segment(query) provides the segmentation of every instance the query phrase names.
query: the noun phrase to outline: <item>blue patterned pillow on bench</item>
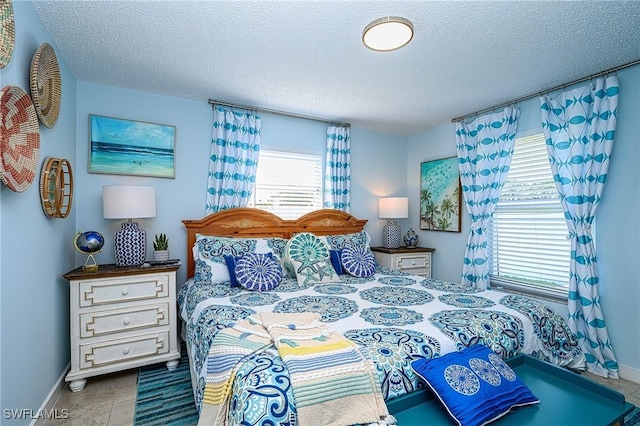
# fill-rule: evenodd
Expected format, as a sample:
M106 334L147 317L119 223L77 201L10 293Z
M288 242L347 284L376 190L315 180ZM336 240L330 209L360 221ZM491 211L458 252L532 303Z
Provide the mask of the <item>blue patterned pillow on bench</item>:
M526 405L538 403L539 399L533 395L526 385L517 377L515 373L499 356L486 346L478 344L457 352L451 353L432 359L419 359L412 362L412 368L427 384L445 407L449 413L460 426L480 426L492 421L508 413L511 408Z

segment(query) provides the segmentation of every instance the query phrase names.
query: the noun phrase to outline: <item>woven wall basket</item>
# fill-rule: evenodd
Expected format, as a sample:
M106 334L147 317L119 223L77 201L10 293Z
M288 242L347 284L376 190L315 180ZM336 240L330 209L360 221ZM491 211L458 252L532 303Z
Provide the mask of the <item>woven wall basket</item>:
M37 50L33 57L30 70L30 83L31 97L40 121L48 128L54 127L57 121L60 109L61 93L61 80L59 67L56 55L51 45L47 43L43 43Z
M5 67L11 60L15 42L15 26L13 8L11 0L0 0L0 69Z
M7 187L16 192L21 192L26 190L34 180L39 157L40 137L37 114L30 98L24 90L17 86L5 86L0 92L0 179Z

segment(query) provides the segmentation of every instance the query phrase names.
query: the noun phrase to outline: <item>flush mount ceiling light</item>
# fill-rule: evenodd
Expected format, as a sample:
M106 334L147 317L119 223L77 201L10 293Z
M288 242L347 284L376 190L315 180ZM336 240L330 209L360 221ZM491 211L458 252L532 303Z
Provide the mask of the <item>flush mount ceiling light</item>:
M404 46L410 42L413 36L413 24L408 20L401 17L390 16L378 19L368 24L363 31L362 38L363 44L370 49L378 51L389 51L398 49Z

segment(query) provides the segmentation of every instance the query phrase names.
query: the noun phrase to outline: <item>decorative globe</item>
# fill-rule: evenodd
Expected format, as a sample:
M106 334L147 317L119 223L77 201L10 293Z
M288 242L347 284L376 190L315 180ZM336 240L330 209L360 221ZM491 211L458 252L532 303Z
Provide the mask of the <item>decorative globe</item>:
M105 240L103 236L99 232L95 231L88 231L86 232L78 232L74 239L74 246L76 250L85 255L94 254L100 252L104 245Z
M88 231L86 232L78 232L73 239L74 248L80 253L87 256L85 264L82 268L85 271L90 272L94 272L98 270L98 265L94 259L93 255L100 252L104 245L104 238L98 231Z

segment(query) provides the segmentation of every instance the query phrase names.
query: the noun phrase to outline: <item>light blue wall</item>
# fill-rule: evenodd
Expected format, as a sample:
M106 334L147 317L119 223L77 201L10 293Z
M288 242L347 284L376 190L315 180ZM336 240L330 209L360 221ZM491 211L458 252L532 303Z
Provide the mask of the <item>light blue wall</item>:
M74 169L80 165L76 161L76 111L76 81L62 59L58 57L61 72L62 90L60 115L53 130L40 125L40 158L34 182L25 192L15 193L0 183L0 254L0 328L1 332L0 369L0 405L2 409L39 408L69 362L69 299L68 282L60 276L75 266L71 240L76 230L75 221L80 202L75 201L70 214L66 219L50 219L44 215L39 198L39 184L40 168L46 157L56 157L69 159ZM15 45L11 61L0 73L1 85L17 85L29 93L29 70L33 54L42 43L47 42L56 47L35 13L31 2L14 1ZM1 424L26 423L1 418Z
M611 341L622 369L628 367L635 370L636 378L640 377L640 308L640 205L640 175L638 169L640 162L640 65L618 72L620 91L616 138L612 154L608 178L597 216L595 229L600 279L600 290L601 302ZM408 138L407 174L411 213L411 226L418 230L419 172L420 162L456 155L455 144L455 126L449 123ZM470 222L463 206L463 219L461 234L432 231L419 231L420 244L435 247L433 273L436 278L459 282L462 270L461 266ZM541 129L538 98L533 98L520 103L521 114L518 124L518 132L529 133L536 129Z
M186 259L186 233L181 219L200 219L204 214L206 184L212 116L211 106L205 102L148 93L80 81L77 85L77 152L76 193L83 206L77 213L78 230L97 230L106 237L105 249L96 256L98 263L114 263L112 234L120 228L120 221L102 219L101 186L116 184L149 185L156 187L157 214L155 218L137 220L147 234L147 251L152 250L151 239L154 234L164 232L169 236L171 256ZM174 125L176 126L176 179L170 179L87 173L88 145L88 114L94 114ZM377 218L377 195L406 195L406 177L404 171L404 160L406 156L406 138L352 127L352 215L370 221L366 228L372 235L373 243L380 244L383 222ZM323 154L325 147L326 123L262 113L262 141L264 149L296 151ZM185 267L178 272L178 282L185 280ZM76 263L84 261L78 256Z

